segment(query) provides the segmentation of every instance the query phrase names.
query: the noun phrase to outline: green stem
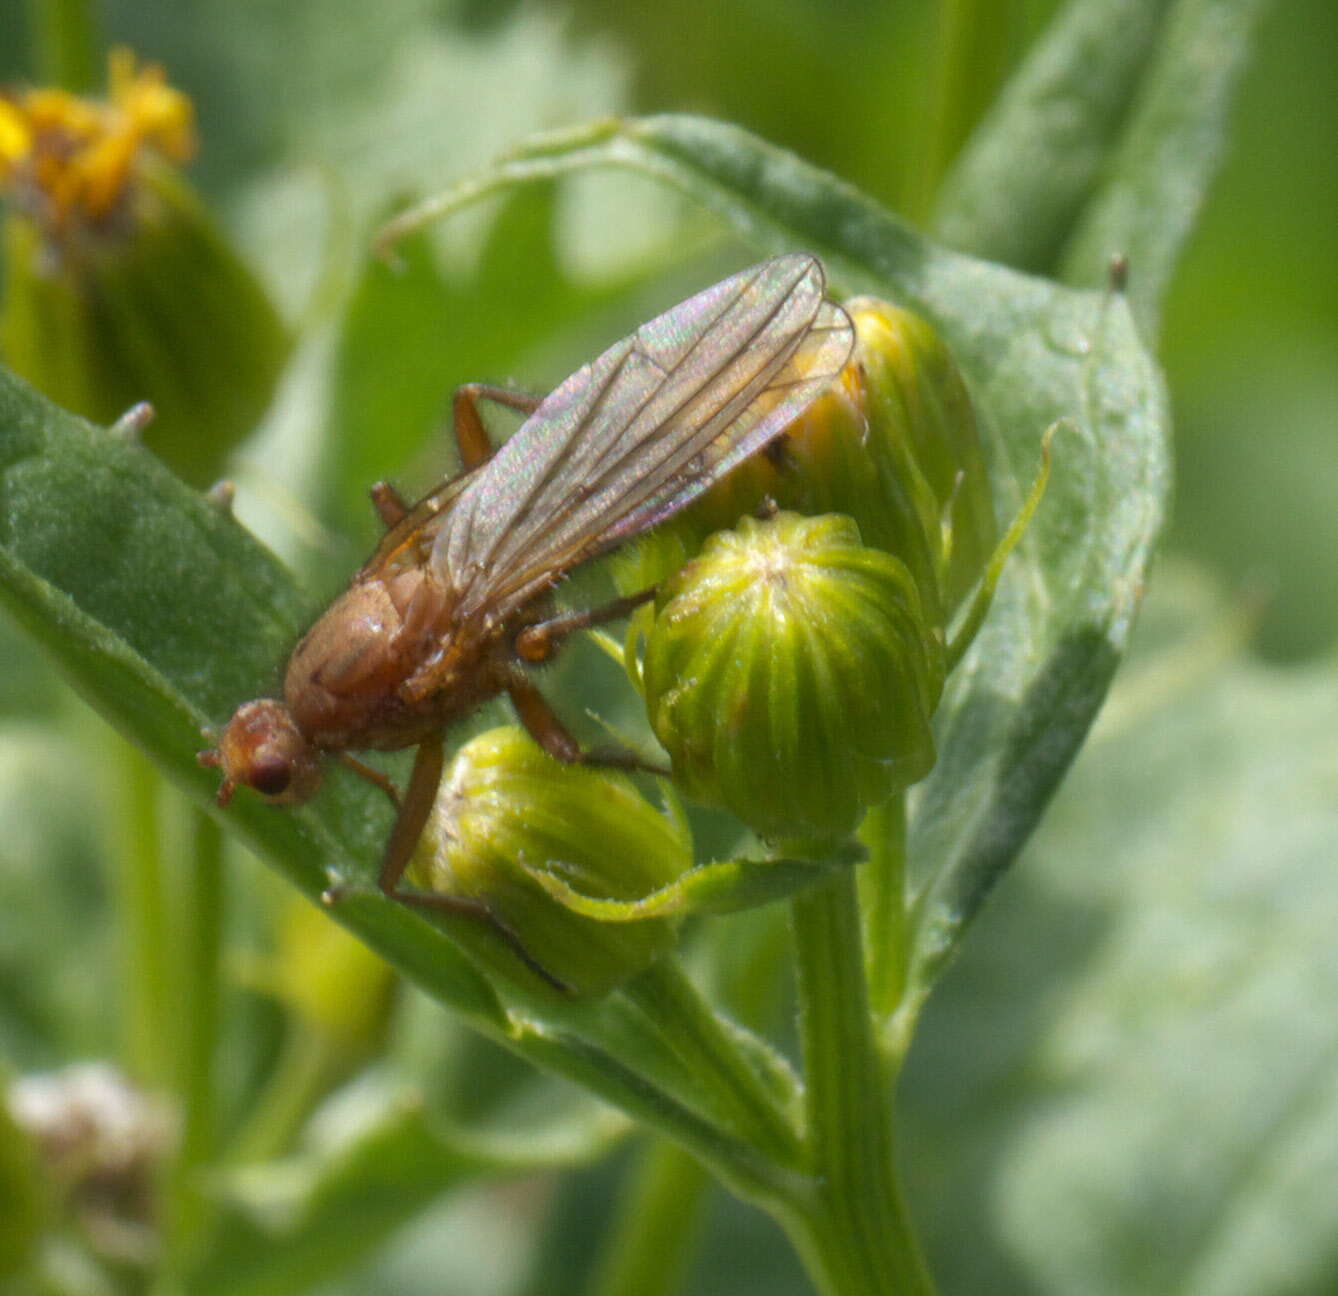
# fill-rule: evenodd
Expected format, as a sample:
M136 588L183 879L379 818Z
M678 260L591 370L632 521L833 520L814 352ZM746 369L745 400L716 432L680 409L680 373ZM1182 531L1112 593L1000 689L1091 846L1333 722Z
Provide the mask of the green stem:
M711 1182L708 1172L698 1161L676 1145L656 1138L642 1150L641 1158L634 1167L590 1289L591 1296L669 1296L679 1290L694 1251L702 1216L703 1197Z
M282 1053L246 1124L234 1140L226 1159L231 1166L274 1160L289 1152L305 1121L337 1077L343 1058L330 1045L327 1038L294 1018Z
M170 1036L169 975L169 926L165 893L159 808L160 779L146 758L118 738L112 758L117 771L118 837L117 852L120 944L125 1064L130 1075L145 1087L166 1088L171 1080L166 1044Z
M860 870L859 892L870 1003L888 1081L892 1080L908 1043L898 1025L906 986L909 933L906 888L906 811L904 795L897 795L868 814L859 834L870 856Z
M74 92L87 92L100 85L103 78L102 43L92 0L30 0L28 11L31 36L31 63L35 79L42 84L55 86Z
M180 910L178 958L180 992L176 1059L183 1128L172 1181L172 1240L179 1251L200 1234L206 1211L197 1173L213 1156L217 1132L216 1071L220 1022L222 937L224 902L223 849L221 831L213 819L193 808L189 813L190 869Z
M929 1296L934 1290L909 1224L896 1180L893 1161L892 1100L876 1045L865 973L854 871L838 869L831 881L804 892L791 902L796 949L810 1170L815 1186L807 1201L797 1202L781 1219L824 1296Z

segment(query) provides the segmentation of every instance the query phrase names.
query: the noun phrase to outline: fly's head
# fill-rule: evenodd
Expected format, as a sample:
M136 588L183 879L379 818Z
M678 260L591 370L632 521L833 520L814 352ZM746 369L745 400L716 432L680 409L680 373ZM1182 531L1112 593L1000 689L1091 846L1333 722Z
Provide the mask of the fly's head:
M284 702L262 698L240 706L222 732L216 747L200 753L198 759L203 766L219 768L224 775L216 798L219 806L227 806L237 786L248 786L273 804L292 804L306 801L316 792L321 780L320 753L300 730Z

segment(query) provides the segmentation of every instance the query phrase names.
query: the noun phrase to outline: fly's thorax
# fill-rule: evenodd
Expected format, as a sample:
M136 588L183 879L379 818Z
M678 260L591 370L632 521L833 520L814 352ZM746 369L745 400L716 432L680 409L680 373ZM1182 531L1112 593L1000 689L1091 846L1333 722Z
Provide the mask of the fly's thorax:
M334 601L300 641L289 660L284 683L284 696L300 728L319 746L363 745L356 742L412 668L403 635L406 600L397 599L395 584L415 580L415 573L403 573L390 581L375 579L357 581Z
M425 567L408 567L402 570L360 576L325 612L294 650L285 675L284 696L297 724L316 746L328 749L359 748L393 749L417 743L428 733L497 691L497 687L469 677L474 656L451 621L452 597Z

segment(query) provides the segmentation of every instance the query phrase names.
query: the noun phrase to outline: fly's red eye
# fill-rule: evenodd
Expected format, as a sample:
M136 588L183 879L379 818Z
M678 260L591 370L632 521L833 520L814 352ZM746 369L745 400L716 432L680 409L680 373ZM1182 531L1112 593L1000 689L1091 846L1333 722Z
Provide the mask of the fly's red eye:
M278 757L257 759L250 767L247 780L254 789L265 796L278 796L287 791L292 779L292 768L289 763Z

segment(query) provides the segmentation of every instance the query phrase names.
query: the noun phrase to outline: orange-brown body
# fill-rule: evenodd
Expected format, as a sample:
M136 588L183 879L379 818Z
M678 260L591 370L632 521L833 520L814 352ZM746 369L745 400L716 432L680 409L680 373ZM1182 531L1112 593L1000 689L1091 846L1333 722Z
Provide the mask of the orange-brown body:
M433 527L470 474L466 472L409 510L387 486L376 487L372 496L389 529L371 558L295 646L286 668L282 700L264 699L242 705L222 733L217 750L202 758L225 771L219 801L226 805L236 784L245 784L278 803L308 800L320 784L320 754L336 753L367 775L375 774L346 757L350 750L394 750L421 745L502 692L526 689L516 638L551 613L551 599L545 591L501 618L486 611L462 616L449 580L430 561ZM546 660L552 646L542 643L523 653L524 665Z
M353 748L396 749L416 744L504 690L510 671L506 627L452 625L453 601L424 568L388 576L361 574L315 623L293 652L284 679L284 699L297 727L314 746L328 751Z

